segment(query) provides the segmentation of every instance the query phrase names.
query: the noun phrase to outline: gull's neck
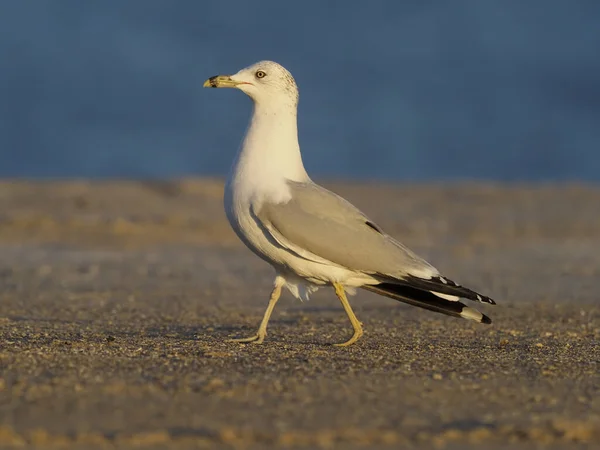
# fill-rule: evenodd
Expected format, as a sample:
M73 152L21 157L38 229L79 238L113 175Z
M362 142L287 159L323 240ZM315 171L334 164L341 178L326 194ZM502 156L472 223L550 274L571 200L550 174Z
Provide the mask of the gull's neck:
M297 122L297 107L286 103L280 104L255 102L251 119L239 152L234 162L228 183L235 185L243 185L245 189L252 188L251 191L278 191L285 180L302 181L310 181L303 164L298 141Z

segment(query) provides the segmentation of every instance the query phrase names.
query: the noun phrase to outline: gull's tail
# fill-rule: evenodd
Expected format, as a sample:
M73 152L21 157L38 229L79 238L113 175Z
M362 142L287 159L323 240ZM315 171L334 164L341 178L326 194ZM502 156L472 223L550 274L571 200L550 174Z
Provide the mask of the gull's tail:
M469 307L459 301L459 297L463 296L466 298L488 303L495 304L495 302L489 298L476 293L458 285L451 285L447 284L450 280L443 279L443 285L449 287L456 287L459 292L453 291L451 294L448 289L443 292L435 292L431 290L424 290L424 287L415 287L404 284L410 280L397 280L397 282L383 282L376 285L366 285L360 286L363 288L408 304L451 316L460 317L481 323L488 324L492 323L491 319L477 310ZM430 282L432 280L425 280L419 279L419 284Z

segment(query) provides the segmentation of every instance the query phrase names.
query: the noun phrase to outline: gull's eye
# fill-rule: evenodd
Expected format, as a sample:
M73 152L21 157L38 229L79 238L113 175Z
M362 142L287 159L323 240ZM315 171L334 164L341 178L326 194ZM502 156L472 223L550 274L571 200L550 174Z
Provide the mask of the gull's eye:
M260 70L258 70L255 75L257 79L258 78L261 79L265 77L266 75L266 73L264 71Z

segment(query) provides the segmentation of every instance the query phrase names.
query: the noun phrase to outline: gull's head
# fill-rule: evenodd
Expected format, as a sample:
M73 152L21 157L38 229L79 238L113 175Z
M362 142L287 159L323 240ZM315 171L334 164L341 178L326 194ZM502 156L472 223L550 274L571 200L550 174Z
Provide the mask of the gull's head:
M277 63L270 61L262 61L241 70L233 75L220 75L214 76L205 81L204 87L221 88L236 88L247 94L257 104L275 103L276 104L286 104L296 107L298 100L298 89L294 79L288 70Z

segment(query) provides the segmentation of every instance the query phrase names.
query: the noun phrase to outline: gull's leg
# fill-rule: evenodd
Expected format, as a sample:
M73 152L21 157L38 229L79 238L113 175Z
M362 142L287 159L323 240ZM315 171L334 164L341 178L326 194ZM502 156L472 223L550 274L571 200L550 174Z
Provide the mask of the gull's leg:
M258 330L256 334L247 338L229 339L230 342L249 343L261 344L263 342L266 335L267 326L271 315L280 296L282 287L286 281L281 276L277 276L274 283L274 287L271 293L270 300Z
M348 301L346 296L345 291L342 285L338 283L333 283L334 288L337 296L342 304L354 329L354 333L352 337L347 341L343 343L337 344L332 344L338 346L348 346L352 344L358 340L363 334L362 325L358 320L353 311Z

